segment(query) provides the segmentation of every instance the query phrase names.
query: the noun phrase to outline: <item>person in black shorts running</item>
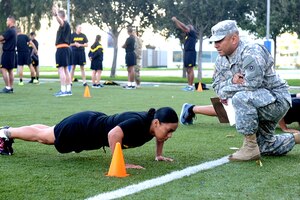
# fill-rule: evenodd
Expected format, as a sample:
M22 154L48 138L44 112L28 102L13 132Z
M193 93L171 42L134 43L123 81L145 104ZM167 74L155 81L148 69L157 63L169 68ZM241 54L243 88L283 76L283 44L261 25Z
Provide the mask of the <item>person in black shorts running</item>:
M191 25L186 25L180 21L175 17L172 17L172 20L178 28L182 30L186 35L185 37L184 48L184 67L186 68L187 72L188 85L182 90L187 91L194 91L195 89L193 85L194 79L194 68L196 64L196 53L195 46L197 42L197 35L195 30L193 26Z
M4 34L0 36L0 42L3 43L3 51L1 59L1 72L5 83L5 87L0 91L0 93L13 93L13 87L14 77L13 68L15 68L16 60L16 54L15 50L17 41L17 36L15 28L15 19L12 15L7 18L6 24L8 28Z
M136 64L136 56L134 50L135 52L135 37L133 33L133 30L130 26L127 30L129 36L126 41L124 45L121 47L125 48L126 53L125 60L127 68L128 74L128 82L126 86L124 86L124 89L136 89L134 77L135 77L134 67Z
M85 150L95 150L104 147L110 147L112 155L117 142L120 143L123 149L132 148L141 146L155 137L156 141L156 155L155 159L158 161L172 161L173 159L163 156L163 146L165 141L171 137L173 132L178 128L178 117L175 111L169 107L162 107L157 110L150 108L148 112L125 112L108 116L102 112L86 111L77 113L67 117L54 126L49 126L38 124L16 128L6 127L0 130L0 153L4 155L8 155L12 154L12 139L21 139L21 140L38 142L49 145L54 145L58 152L63 153L75 152L78 153ZM126 168L138 168L142 166L127 164Z

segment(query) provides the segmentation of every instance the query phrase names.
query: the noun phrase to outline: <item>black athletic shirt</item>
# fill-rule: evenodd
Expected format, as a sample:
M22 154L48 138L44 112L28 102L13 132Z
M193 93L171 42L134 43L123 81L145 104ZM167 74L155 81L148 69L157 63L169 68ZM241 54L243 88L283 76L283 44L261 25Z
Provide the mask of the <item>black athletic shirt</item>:
M30 49L29 48L28 44L30 40L28 36L24 34L19 34L17 37L17 51L20 52L29 52Z
M3 36L5 40L5 42L3 44L3 51L15 51L15 49L17 41L17 36L16 32L15 27L11 27L6 30L6 31L3 35Z
M56 45L61 44L68 44L68 45L70 44L71 30L69 23L66 21L65 20L63 26L59 26L59 28L57 32L56 39L56 43L55 43Z
M134 52L135 48L135 37L132 35L130 35L127 39L125 43L126 46L125 51L126 49L126 53Z
M184 46L184 50L187 51L195 51L195 46L197 42L197 38L196 31L191 29L188 33L186 33L185 41Z
M82 33L78 34L75 32L71 35L71 42L69 43L73 43L77 42L81 44L89 43L88 42L88 40L85 34ZM80 47L72 46L72 50L84 50L84 47Z
M121 128L124 134L122 142L122 148L132 148L140 146L151 140L154 136L149 133L150 125L152 120L147 116L147 112L126 112L109 116L103 113L91 111L86 111L77 113L66 118L56 125L54 129L55 139L55 146L58 151L62 153L67 153L72 151L79 152L85 150L91 150L98 149L104 146L109 146L108 139L108 134L110 130L117 126Z

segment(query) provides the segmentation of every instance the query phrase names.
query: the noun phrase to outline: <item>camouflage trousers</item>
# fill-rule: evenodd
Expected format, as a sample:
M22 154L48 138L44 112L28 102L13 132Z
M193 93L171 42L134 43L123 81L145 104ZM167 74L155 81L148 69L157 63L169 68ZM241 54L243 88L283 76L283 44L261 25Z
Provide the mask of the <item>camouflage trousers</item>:
M277 98L274 102L262 107L256 105L260 103L255 102L257 96L249 91L244 92L239 92L234 95L232 99L233 105L235 109L236 119L236 128L238 132L244 135L256 134L259 148L262 155L283 155L291 151L295 144L295 140L293 134L289 133L281 134L274 134L277 124L283 117L291 106L284 98ZM258 101L261 101L262 97L258 97Z
M141 63L141 59L137 59L137 63L134 67L135 77L135 81L137 85L140 85L141 80L140 77L140 73Z

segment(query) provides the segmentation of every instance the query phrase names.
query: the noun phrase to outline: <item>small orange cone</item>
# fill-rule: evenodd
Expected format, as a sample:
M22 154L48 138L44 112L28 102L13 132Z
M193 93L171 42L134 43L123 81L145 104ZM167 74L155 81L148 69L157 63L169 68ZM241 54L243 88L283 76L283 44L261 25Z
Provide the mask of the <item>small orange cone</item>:
M85 86L84 95L84 97L90 98L91 97L89 89L89 86Z
M203 91L201 82L199 82L198 85L197 91L200 92L202 92Z
M106 176L123 177L125 177L129 175L129 174L126 173L126 170L125 163L122 151L121 146L119 142L117 142L115 148L114 152L110 166L109 171Z

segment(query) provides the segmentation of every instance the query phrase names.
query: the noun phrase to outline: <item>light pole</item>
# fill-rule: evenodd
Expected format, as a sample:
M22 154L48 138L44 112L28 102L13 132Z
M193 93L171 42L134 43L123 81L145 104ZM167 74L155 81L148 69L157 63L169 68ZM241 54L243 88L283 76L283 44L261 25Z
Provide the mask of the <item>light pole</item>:
M69 24L70 22L70 0L68 0L67 3L67 17Z
M271 41L269 41L269 37L270 25L270 0L267 0L267 11L266 20L267 18L266 23L266 41L264 43L265 47L267 48L270 53L271 53Z

